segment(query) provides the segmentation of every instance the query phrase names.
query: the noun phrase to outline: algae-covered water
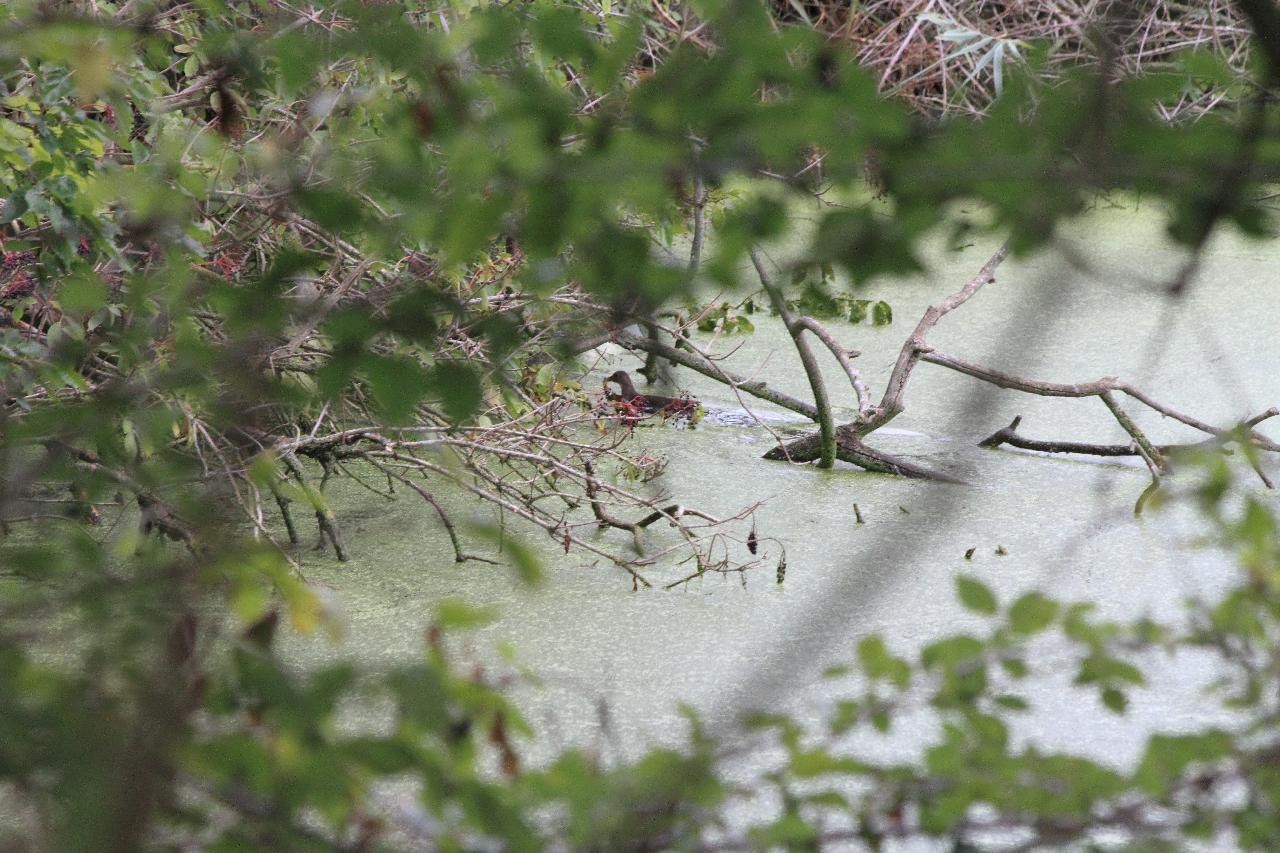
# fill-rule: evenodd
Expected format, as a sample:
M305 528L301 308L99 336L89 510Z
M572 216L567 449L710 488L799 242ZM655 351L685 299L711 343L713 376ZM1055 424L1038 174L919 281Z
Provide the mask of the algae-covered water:
M473 562L457 566L437 516L410 495L391 503L347 481L330 486L355 561L343 565L312 553L304 560L307 577L330 589L346 629L341 642L294 637L290 653L306 665L327 657L353 657L369 665L391 665L417 655L434 603L447 595L499 606L501 616L470 641L481 658L505 642L542 683L518 688L519 702L542 735L530 753L543 756L568 743L597 744L630 755L650 743L678 741L683 731L678 706L686 702L722 731L747 706L791 709L815 719L833 688L817 675L826 664L850 657L859 637L880 631L899 648L916 648L937 635L982 624L954 600L954 576L967 571L987 582L1006 601L1033 586L1059 597L1095 600L1102 614L1174 616L1185 598L1219 588L1232 568L1226 557L1197 543L1203 531L1194 514L1177 506L1135 518L1131 509L1149 479L1140 464L980 449L978 441L1022 414L1022 432L1037 438L1119 443L1128 440L1100 401L1040 398L998 389L923 363L909 385L906 412L872 440L878 447L962 476L969 485L940 485L867 474L846 466L827 472L760 459L773 442L767 429L742 416L732 391L683 369L675 374L677 387L693 394L714 414L694 429L637 428L632 446L669 459L657 485L683 503L726 516L758 501L758 534L779 539L787 550L786 582L778 587L771 568L741 576L709 576L671 591L634 591L623 573L586 553L564 552L537 531L525 534L550 567L545 585L531 591L504 568ZM1070 251L1005 262L996 281L939 324L928 339L940 350L1023 376L1066 383L1121 376L1182 411L1223 426L1280 402L1280 309L1274 296L1280 256L1275 247L1222 236L1212 246L1191 292L1172 302L1160 286L1181 260L1161 236L1157 217L1128 210L1097 211L1062 237ZM1193 727L1217 718L1194 659L1152 659L1153 689L1135 691L1126 716L1106 715L1092 696L1069 690L1070 671L1051 677L1030 695L1041 709L1027 717L1019 736L1119 763L1134 758L1143 732ZM875 285L865 295L890 301L896 320L888 327L832 325L846 345L863 351L856 363L878 397L899 349L927 305L956 290L983 265L995 244L954 250L940 244L931 252L929 274ZM805 377L781 324L756 314L756 333L717 340L729 368L806 398ZM1199 434L1129 402L1128 410L1158 443L1197 439ZM596 387L609 371L639 366L633 356L605 347L583 384ZM836 364L824 357L830 389L847 416L852 396ZM468 496L439 494L460 521L488 512ZM680 567L650 573L655 582L680 577ZM919 733L908 724L896 735L909 741ZM609 734L601 730L601 706L608 708ZM764 415L788 414L760 402ZM855 502L866 524L854 523Z

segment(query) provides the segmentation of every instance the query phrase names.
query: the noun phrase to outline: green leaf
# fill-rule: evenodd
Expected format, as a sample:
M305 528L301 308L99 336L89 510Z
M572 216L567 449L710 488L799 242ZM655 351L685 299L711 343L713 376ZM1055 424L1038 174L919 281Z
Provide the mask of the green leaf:
M455 422L462 422L472 417L480 407L482 400L480 381L474 370L464 362L456 360L438 362L428 373L428 389L441 403L448 418Z
M852 758L835 756L824 750L816 748L799 752L792 756L790 762L791 772L798 778L810 778L829 773L850 774L859 774L865 771L866 765Z
M1004 694L994 697L993 701L1000 707L1015 711L1026 711L1030 707L1027 701L1023 698L1019 696L1011 694Z
M788 814L771 824L761 827L751 828L750 833L757 849L768 850L781 847L788 849L808 849L813 845L817 836L817 830L798 814Z
M1027 664L1022 659L1012 658L1001 658L1000 665L1007 674L1016 679L1020 679L1026 677L1029 671Z
M878 327L889 325L892 323L893 316L891 307L887 302L881 301L875 301L871 307L871 321L873 326Z
M514 563L521 581L530 586L538 585L544 580L544 570L542 562L535 551L527 545L524 541L507 536L504 542L506 551Z
M1101 698L1105 706L1110 710L1118 714L1122 714L1126 711L1128 703L1127 697L1123 691L1113 687L1105 687L1101 693Z
M540 584L544 576L543 564L537 553L522 540L499 525L489 524L474 524L472 529L476 534L496 544L511 560L521 581L532 586Z
M268 450L259 453L253 457L248 468L247 473L252 482L261 489L268 490L275 486L279 481L278 472L279 459L274 451Z
M961 602L967 609L987 615L992 615L996 613L998 608L998 603L995 595L988 587L970 575L959 575L956 579L957 594Z
M533 32L541 48L559 58L572 62L576 62L594 55L594 43L587 35L578 14L571 7L552 7L539 9L533 21Z
M835 709L829 722L829 728L832 734L837 735L845 733L857 723L861 708L860 704L851 700L840 700L836 702Z
M1121 682L1136 685L1145 684L1145 678L1138 668L1124 661L1097 652L1082 660L1075 682L1079 684L1099 683L1106 684Z
M499 616L498 608L492 606L482 607L471 605L457 598L445 598L438 602L435 607L437 624L446 629L465 629L483 626L492 622Z
M949 668L961 663L967 663L982 654L985 647L977 638L967 635L953 635L926 645L920 652L921 664L927 668L940 666Z
M324 228L333 231L348 231L359 227L362 217L363 209L359 199L349 193L333 189L320 187L300 189L295 192L295 198L300 210L308 217Z
M1030 592L1018 598L1009 609L1009 622L1011 630L1021 635L1032 635L1043 631L1051 625L1058 612L1058 603L1038 592Z
M415 766L415 756L401 744L393 740L369 737L356 738L344 745L344 751L353 759L377 774L390 775L403 772Z
M57 292L59 305L68 312L76 313L96 310L107 303L107 290L101 279L90 271L84 270L68 277L63 281Z
M463 198L456 193L450 206L452 210L443 234L443 246L446 265L460 264L471 260L487 245L496 238L501 219L509 206L509 201L500 191L484 196Z
M871 712L870 719L873 727L881 734L887 733L891 727L891 718L888 712L882 709L878 709Z
M428 381L421 367L407 359L382 356L367 356L362 363L362 369L380 409L390 422L402 423L410 420L418 404L427 391Z
M1231 754L1235 745L1230 734L1221 730L1213 729L1199 734L1185 735L1154 735L1150 737L1145 751L1133 778L1140 788L1155 796L1161 796L1180 783L1182 774L1192 763L1207 763L1221 759Z
M889 680L899 687L903 687L910 681L910 668L906 661L891 654L880 635L872 635L862 639L857 645L857 656L864 671L869 678Z
M860 640L857 647L857 655L862 666L869 676L874 678L881 677L886 674L893 659L887 648L882 637L878 635L871 635Z

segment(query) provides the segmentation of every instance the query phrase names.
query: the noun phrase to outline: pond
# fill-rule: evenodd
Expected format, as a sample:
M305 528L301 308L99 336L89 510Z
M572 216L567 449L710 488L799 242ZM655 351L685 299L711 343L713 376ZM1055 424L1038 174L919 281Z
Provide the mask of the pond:
M943 633L982 627L954 598L955 575L976 574L1006 601L1033 587L1066 599L1092 599L1108 617L1175 616L1185 598L1219 589L1232 570L1227 557L1203 545L1195 514L1175 506L1134 518L1133 504L1149 481L1141 463L982 449L977 442L1022 414L1022 432L1036 438L1119 443L1128 440L1100 401L1042 398L994 388L939 367L921 363L907 391L906 411L870 442L879 448L961 476L968 485L935 484L864 473L842 464L832 472L760 459L773 443L768 429L745 416L730 389L680 368L675 386L698 397L712 414L693 430L659 425L636 428L632 447L669 459L665 473L654 485L683 503L726 516L758 501L758 533L782 541L788 554L785 583L776 585L772 566L741 576L708 576L674 589L633 592L625 574L588 554L562 551L538 531L526 535L550 567L546 584L530 591L507 569L474 562L457 566L437 517L409 495L391 503L345 480L330 487L355 560L343 565L312 553L304 562L308 577L331 590L346 629L340 642L292 637L290 651L300 663L351 656L375 667L416 657L435 602L448 595L500 606L500 618L468 641L483 659L506 642L541 682L518 688L519 703L543 736L528 749L535 761L572 742L632 756L649 743L679 743L685 730L677 707L686 702L722 733L745 707L787 708L815 720L835 688L818 676L826 664L851 658L858 638L880 631L894 648L908 651ZM1222 426L1280 402L1280 306L1270 295L1280 263L1276 248L1222 235L1211 246L1200 277L1186 296L1171 301L1161 287L1182 258L1161 236L1159 217L1143 210L1097 210L1062 235L1063 251L1005 263L992 283L929 334L936 348L1022 377L1079 383L1110 375L1127 379L1177 409ZM1133 692L1126 716L1107 715L1093 693L1072 691L1069 670L1050 675L1030 696L1039 709L1024 718L1016 734L1049 747L1121 763L1135 759L1146 731L1200 727L1221 713L1201 692L1208 675L1192 659L1152 659L1153 687ZM838 338L863 353L856 361L877 398L903 342L927 305L960 288L996 248L984 242L955 251L940 241L929 250L929 274L874 284L865 294L891 303L895 322L884 328L831 323ZM757 313L755 333L716 341L729 369L807 399L805 377L781 323ZM1131 403L1127 409L1156 442L1195 441L1201 435ZM866 749L893 751L927 734L928 716L921 712ZM595 389L610 371L638 367L636 357L606 346L582 384ZM834 399L849 416L852 395L836 363L819 352ZM441 494L449 510L464 519L482 510L468 496ZM792 415L760 402L769 429L799 426ZM602 734L601 705L608 707L609 733ZM653 580L675 579L682 570L674 567Z

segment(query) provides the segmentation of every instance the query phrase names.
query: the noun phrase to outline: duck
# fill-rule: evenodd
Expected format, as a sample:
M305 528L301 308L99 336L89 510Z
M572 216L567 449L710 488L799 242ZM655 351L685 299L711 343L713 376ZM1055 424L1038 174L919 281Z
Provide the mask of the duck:
M692 416L701 405L698 401L688 396L673 398L639 393L635 388L628 372L619 369L604 380L606 397L622 413L625 419L635 421L637 415L660 413L666 416ZM620 393L614 394L608 388L609 382L619 385Z

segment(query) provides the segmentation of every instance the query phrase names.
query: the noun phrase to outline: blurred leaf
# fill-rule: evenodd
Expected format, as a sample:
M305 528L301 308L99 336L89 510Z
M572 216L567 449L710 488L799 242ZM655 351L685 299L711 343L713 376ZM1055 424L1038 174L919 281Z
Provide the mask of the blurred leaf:
M426 389L440 401L447 416L454 422L463 422L471 418L479 409L482 402L480 382L474 370L464 362L452 360L438 362L427 372Z
M444 629L466 629L480 627L494 621L499 615L497 608L493 607L476 607L456 598L445 598L436 604L436 621Z
M959 575L956 579L957 594L962 604L968 609L987 615L995 614L998 608L998 604L995 596L990 589L975 578L968 575Z
M410 359L378 356L368 356L362 362L362 370L383 415L392 423L404 423L410 420L418 404L427 393L429 388L439 388L440 377L436 372L442 365L437 365L429 375ZM459 383L449 386L449 396L444 401L446 411L451 414L465 406L467 389Z
M517 571L517 575L522 582L530 586L538 586L544 581L545 570L542 561L537 552L517 536L499 526L488 524L476 524L471 527L476 534L496 544L510 559Z
M1182 783L1184 771L1193 764L1210 764L1228 756L1233 750L1232 736L1223 730L1211 729L1199 734L1187 735L1152 735L1148 740L1146 749L1134 775L1135 782L1150 794L1162 797Z
M84 270L64 279L58 290L58 302L65 311L75 313L93 311L103 306L107 300L107 291L101 279L90 271Z
M1029 592L1018 598L1009 608L1009 621L1011 629L1016 633L1027 635L1039 633L1048 628L1056 617L1058 610L1057 603L1038 592Z
M294 191L294 196L302 212L322 227L334 231L346 232L358 228L363 218L364 209L359 200L351 194L339 190L322 187L309 187Z

